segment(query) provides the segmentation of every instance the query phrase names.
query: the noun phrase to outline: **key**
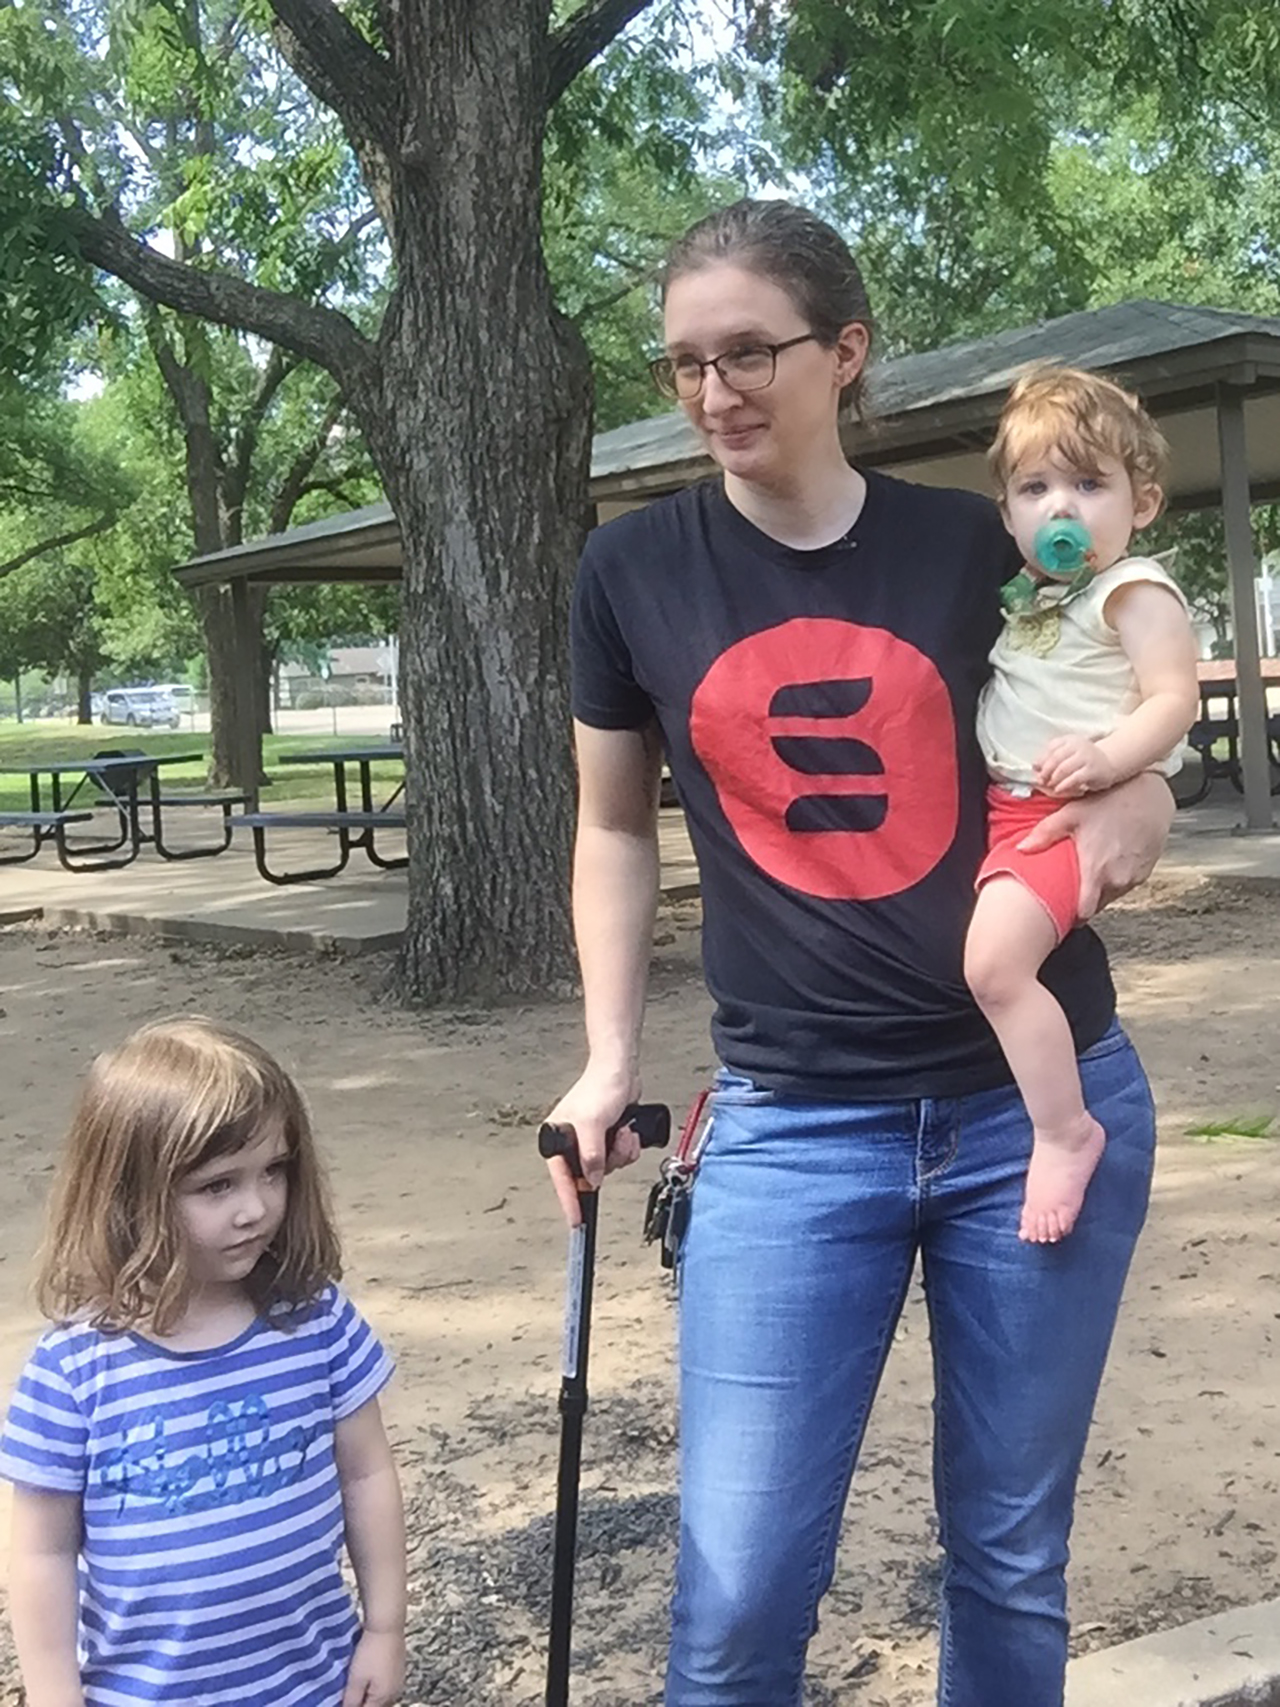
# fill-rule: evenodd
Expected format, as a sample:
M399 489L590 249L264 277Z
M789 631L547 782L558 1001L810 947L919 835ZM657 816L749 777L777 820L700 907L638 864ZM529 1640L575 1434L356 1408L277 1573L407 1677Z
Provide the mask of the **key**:
M662 1237L660 1256L661 1266L666 1269L673 1269L687 1228L691 1206L689 1183L686 1178L673 1189Z
M646 1244L658 1239L664 1239L670 1216L671 1194L668 1181L660 1176L654 1183L648 1196L643 1225L643 1237Z

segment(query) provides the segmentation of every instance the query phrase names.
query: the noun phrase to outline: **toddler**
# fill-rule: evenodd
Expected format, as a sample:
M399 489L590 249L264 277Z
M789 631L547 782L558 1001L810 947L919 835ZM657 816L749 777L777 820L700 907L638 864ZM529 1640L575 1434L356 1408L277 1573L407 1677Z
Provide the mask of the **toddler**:
M989 457L1006 523L1027 565L1006 591L1007 621L990 657L994 672L979 705L978 732L990 774L988 847L966 946L966 978L1003 1048L1032 1119L1034 1139L1019 1233L1024 1240L1053 1243L1071 1232L1106 1137L1084 1105L1074 1045L1065 1015L1037 975L1048 954L1078 922L1080 877L1071 837L1041 852L1023 852L1018 845L1034 824L1074 796L1105 790L1149 768L1169 776L1179 767L1183 739L1198 713L1195 645L1184 598L1159 561L1129 554L1132 535L1156 518L1162 506L1166 443L1137 399L1106 378L1069 368L1040 368L1023 377L1010 392Z

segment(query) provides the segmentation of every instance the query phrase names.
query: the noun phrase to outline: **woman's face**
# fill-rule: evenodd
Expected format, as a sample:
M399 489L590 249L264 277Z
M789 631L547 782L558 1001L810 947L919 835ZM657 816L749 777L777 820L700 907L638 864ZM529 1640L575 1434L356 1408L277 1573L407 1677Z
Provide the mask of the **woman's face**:
M867 357L868 330L856 322L845 328L833 350L810 339L777 353L774 379L764 390L734 391L712 367L705 368L701 392L681 404L715 460L729 476L764 487L785 489L838 446L837 415L841 391L861 370ZM746 347L781 344L813 331L788 293L778 285L741 266L726 261L678 276L668 288L664 312L667 355L705 361Z

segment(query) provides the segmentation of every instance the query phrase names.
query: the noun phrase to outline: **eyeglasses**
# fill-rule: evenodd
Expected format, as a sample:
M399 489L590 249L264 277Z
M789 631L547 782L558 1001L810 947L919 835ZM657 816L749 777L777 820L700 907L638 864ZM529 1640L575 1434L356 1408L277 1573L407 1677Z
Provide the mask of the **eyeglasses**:
M743 346L704 361L690 355L660 357L649 364L649 371L659 392L670 399L686 401L696 398L703 389L706 368L714 368L723 383L735 392L750 392L767 388L775 379L778 353L803 343L816 340L816 334L805 333L779 343Z

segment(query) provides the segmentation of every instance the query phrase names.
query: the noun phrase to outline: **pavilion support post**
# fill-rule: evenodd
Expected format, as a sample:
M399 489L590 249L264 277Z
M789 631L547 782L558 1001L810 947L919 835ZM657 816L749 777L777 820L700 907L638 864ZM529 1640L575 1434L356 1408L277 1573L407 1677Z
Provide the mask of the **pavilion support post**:
M1261 670L1255 587L1257 568L1250 514L1251 501L1242 391L1228 386L1219 386L1217 396L1222 502L1228 560L1237 688L1236 709L1239 729L1246 830L1270 830L1273 826L1267 732L1267 706Z
M260 690L260 665L257 633L252 616L248 580L237 576L230 583L233 616L235 691L233 702L234 728L232 747L234 755L236 786L251 797L247 810L258 811L261 759L259 706Z

